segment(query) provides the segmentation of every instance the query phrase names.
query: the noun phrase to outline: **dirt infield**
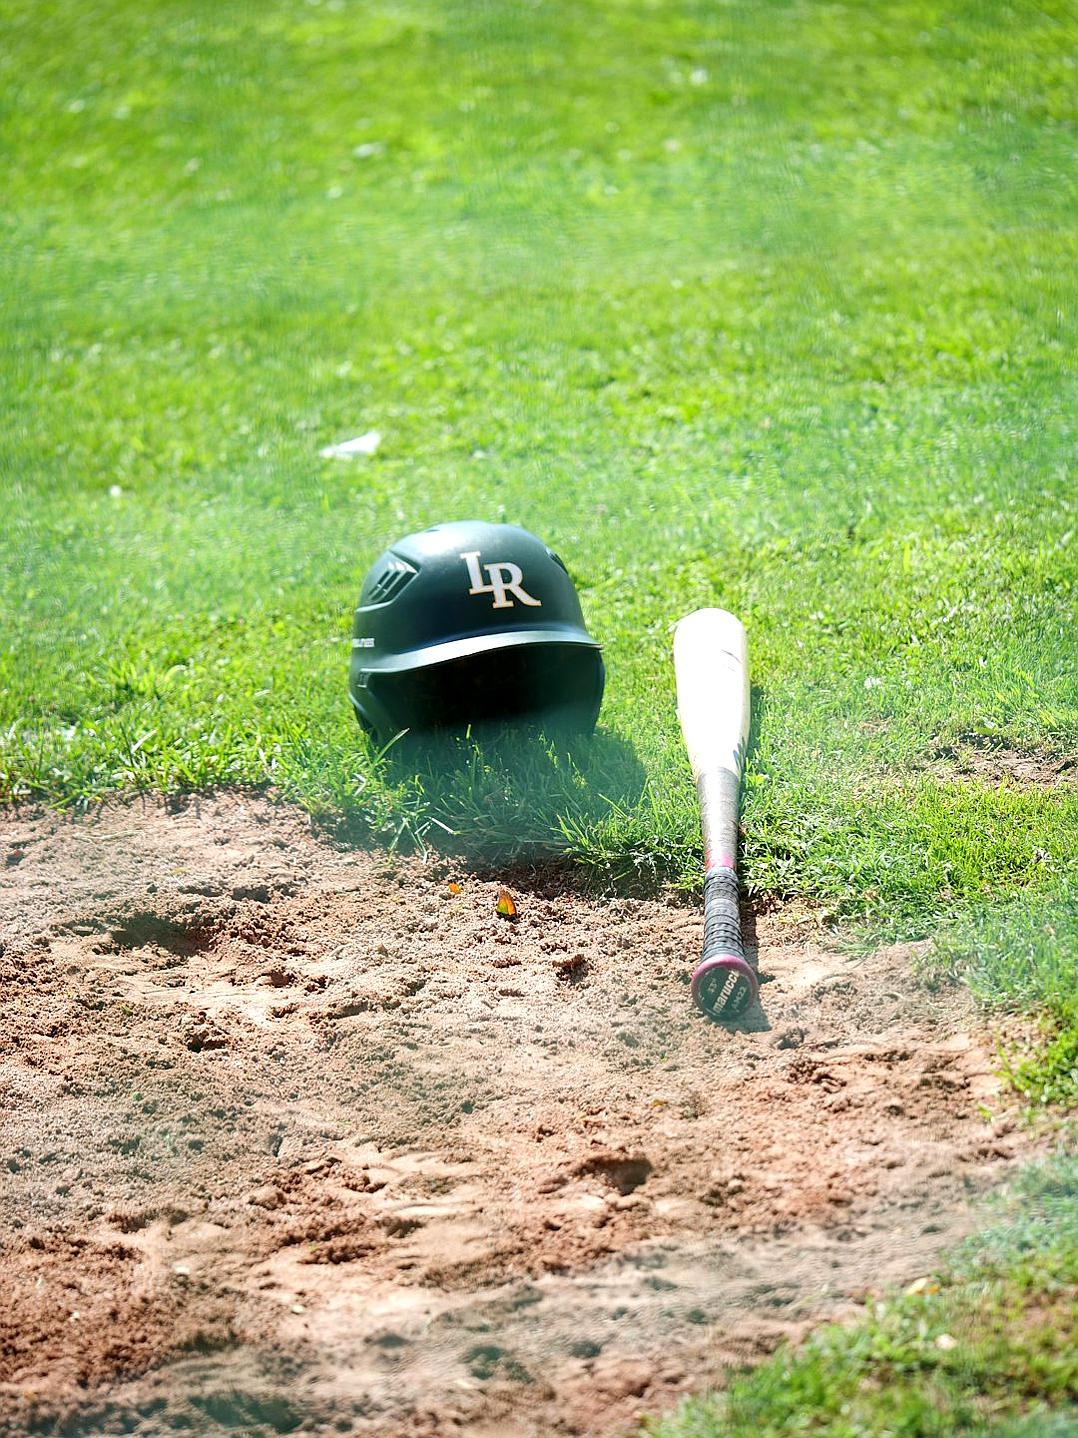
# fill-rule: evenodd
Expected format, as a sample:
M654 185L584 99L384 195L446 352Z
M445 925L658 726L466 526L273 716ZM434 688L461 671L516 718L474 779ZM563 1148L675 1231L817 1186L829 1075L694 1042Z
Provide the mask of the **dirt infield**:
M302 814L249 796L224 795L167 809L159 800L112 806L85 820L10 814L1 821L0 981L2 985L0 1185L0 1432L471 1435L610 1434L706 1383L884 1286L922 1276L940 1248L977 1224L975 1202L1024 1146L992 1071L992 1046L960 988L929 993L915 978L911 945L858 959L828 951L802 915L756 916L764 1006L739 1032L714 1027L692 1012L687 985L701 930L697 911L671 902L585 898L560 874L477 877L444 864L343 851L313 834ZM499 877L509 882L520 912L513 922L494 913Z

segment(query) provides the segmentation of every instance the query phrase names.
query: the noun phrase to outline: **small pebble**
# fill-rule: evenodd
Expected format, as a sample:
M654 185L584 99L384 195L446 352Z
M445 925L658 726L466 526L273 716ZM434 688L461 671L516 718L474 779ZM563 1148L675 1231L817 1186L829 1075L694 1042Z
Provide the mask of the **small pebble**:
M273 1185L268 1184L259 1187L248 1195L248 1202L267 1209L274 1209L280 1206L283 1201L283 1195L280 1190Z

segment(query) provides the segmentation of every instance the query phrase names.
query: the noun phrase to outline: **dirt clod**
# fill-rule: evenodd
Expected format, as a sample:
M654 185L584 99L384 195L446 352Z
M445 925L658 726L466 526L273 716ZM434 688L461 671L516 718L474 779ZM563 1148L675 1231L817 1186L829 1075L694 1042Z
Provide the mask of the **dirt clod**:
M0 821L0 851L21 857L0 867L0 1103L5 1115L0 1202L0 1433L196 1431L202 1435L347 1432L383 1438L466 1432L613 1434L732 1364L754 1360L889 1283L908 1285L977 1220L976 1200L1034 1141L1012 1123L992 1065L993 1047L961 989L920 985L914 944L855 959L823 947L803 918L778 909L755 916L764 1006L731 1032L694 1012L685 985L701 940L698 909L669 901L585 898L559 872L512 876L516 925L497 912L500 883L430 865L341 850L315 837L304 815L246 795L117 805L83 820L24 814Z

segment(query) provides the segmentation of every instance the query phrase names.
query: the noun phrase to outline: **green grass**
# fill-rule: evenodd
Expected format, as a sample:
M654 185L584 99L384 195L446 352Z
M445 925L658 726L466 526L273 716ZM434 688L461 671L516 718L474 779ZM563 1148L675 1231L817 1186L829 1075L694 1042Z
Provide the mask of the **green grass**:
M1078 1433L1078 1351L1075 1318L1078 1307L1078 1163L1065 1159L1027 1171L1009 1193L1010 1209L993 1228L965 1247L941 1274L919 1292L872 1302L858 1321L818 1331L799 1351L783 1350L751 1373L735 1378L726 1394L691 1401L671 1417L647 1427L654 1438L826 1438L957 1438L1060 1438Z
M1078 991L1076 987L1075 956L1078 952L1078 880L1070 879L1042 893L1021 896L1004 905L974 910L939 939L931 957L932 968L948 970L967 981L975 994L987 1007L1040 1015L1044 1041L1031 1052L1008 1055L1006 1066L1011 1083L1033 1103L1078 1106Z
M991 787L934 773L929 756L966 733L1059 755L1078 748L1075 497L1073 484L1074 100L1067 5L545 4L179 0L142 10L123 0L14 0L0 53L0 122L6 165L0 292L0 602L10 618L0 648L0 797L74 804L117 790L267 783L383 842L439 842L472 852L570 851L605 875L694 881L700 856L692 794L674 720L669 653L672 621L701 602L734 607L750 624L757 734L745 796L745 877L755 889L813 897L839 915L912 937L985 898L1049 887L1074 859L1078 794ZM599 739L554 762L541 744L465 756L457 774L379 762L356 732L344 695L349 613L365 566L392 537L444 517L505 517L540 531L568 558L611 676ZM376 458L351 465L319 460L318 447L371 426L386 436Z

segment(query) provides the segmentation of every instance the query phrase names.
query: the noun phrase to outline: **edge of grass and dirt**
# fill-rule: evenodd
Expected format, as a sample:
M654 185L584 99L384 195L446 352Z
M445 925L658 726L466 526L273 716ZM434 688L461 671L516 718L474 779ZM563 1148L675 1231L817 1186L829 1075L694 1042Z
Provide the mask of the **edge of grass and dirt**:
M803 1344L736 1374L724 1392L691 1400L674 1413L650 1420L643 1430L657 1438L788 1438L805 1433L830 1438L888 1435L933 1438L954 1434L1018 1438L1078 1432L1078 1362L1075 1358L1074 1316L1078 1299L1078 1158L1068 1157L1066 1112L1078 1101L1078 1008L1073 959L1078 946L1078 880L1065 874L1046 886L993 904L968 905L939 932L920 962L925 984L957 980L967 985L987 1016L1016 1014L1037 1019L1039 1038L1018 1040L1003 1024L998 1060L1004 1076L1026 1100L1028 1122L1043 1114L1056 1130L1060 1153L1053 1161L1019 1173L1000 1197L999 1224L963 1246L937 1275L927 1276L905 1292L874 1297L857 1320L818 1330ZM318 821L344 842L355 838L344 818L323 809ZM642 867L617 886L656 887L657 874ZM871 942L874 926L865 921L845 933L850 942ZM590 878L598 888L614 883L614 870L592 864ZM818 907L812 921L835 929L834 915Z
M845 1438L862 1435L932 1435L1024 1431L998 1425L1024 1420L1027 1429L1065 1432L1074 1391L1074 1365L1068 1358L1075 1284L1072 1235L1078 1216L1075 1164L1059 1156L1054 1165L1015 1179L995 1230L967 1247L935 1279L907 1261L901 1282L922 1271L912 1290L892 1297L874 1292L859 1322L815 1332L802 1349L784 1351L751 1372L737 1372L727 1392L714 1399L698 1399L677 1415L652 1421L662 1435L736 1438L750 1427L779 1438L810 1432ZM1061 885L1057 894L1034 910L1028 902L969 916L931 951L919 946L925 988L947 990L956 976L964 979L988 1008L1039 1008L1065 994L1068 891ZM788 960L802 972L817 919L807 911ZM1035 1147L1062 1133L1056 1091L1051 1092ZM30 864L43 862L28 828L23 834L26 854L15 867L23 883L34 888ZM256 826L250 838L253 851L280 865L276 849ZM711 1373L721 1373L723 1362L742 1362L750 1348L719 1349ZM977 1110L971 1093L954 1095L967 1118ZM141 848L136 848L138 883L150 882ZM293 809L290 820L299 839L308 827ZM128 822L118 822L130 845L140 844ZM838 1000L848 1018L856 1009L846 993ZM101 859L114 869L118 858L109 845ZM757 1086L757 1102L770 1103L766 1082ZM168 845L164 857L170 875L177 851ZM856 955L847 953L845 963L867 975ZM909 986L909 953L897 957ZM347 853L336 853L330 863L350 866ZM952 1180L970 1194L969 1180L952 1173ZM230 858L250 881L241 853ZM875 1265L866 1274L872 1285L881 1282ZM302 845L284 843L294 862ZM807 975L806 1003L817 1004ZM1003 1025L1004 1033L1022 1032L1026 1025ZM131 942L121 925L117 943ZM252 964L266 964L259 947ZM776 1045L785 1064L787 1043ZM806 1100L819 1112L819 1095ZM885 988L893 970L880 973Z
M1019 1174L1000 1198L998 1224L961 1247L941 1273L917 1281L904 1294L872 1300L859 1320L818 1330L798 1351L783 1350L750 1372L735 1377L725 1393L690 1400L674 1414L647 1424L644 1432L658 1438L788 1438L809 1433L824 1438L857 1438L867 1434L947 1438L959 1434L1011 1438L1071 1434L1078 1431L1078 1353L1074 1341L1074 1313L1078 1290L1078 1161L1071 1156L1036 1165Z

